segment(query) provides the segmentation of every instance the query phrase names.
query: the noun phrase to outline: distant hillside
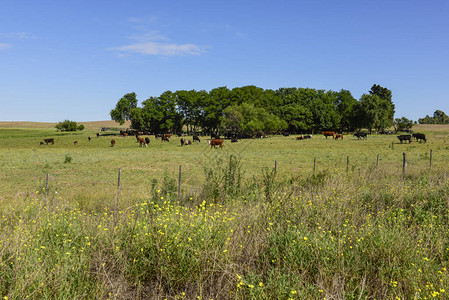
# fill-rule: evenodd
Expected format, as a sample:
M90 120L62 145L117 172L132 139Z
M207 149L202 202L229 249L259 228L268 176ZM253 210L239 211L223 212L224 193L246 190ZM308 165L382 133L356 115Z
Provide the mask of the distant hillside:
M16 121L8 121L6 122L0 122L0 128L54 128L57 123L41 122ZM114 121L90 121L88 122L77 122L78 125L83 124L86 129L95 130L104 127L130 127L130 121L125 122L125 124L121 125Z

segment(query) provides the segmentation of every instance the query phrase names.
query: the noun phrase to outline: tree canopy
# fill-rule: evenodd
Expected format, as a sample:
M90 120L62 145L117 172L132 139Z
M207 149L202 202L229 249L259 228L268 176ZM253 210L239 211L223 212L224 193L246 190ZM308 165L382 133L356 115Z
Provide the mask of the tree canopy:
M444 112L440 110L436 110L433 115L433 117L431 117L428 115L426 115L426 117L418 119L418 122L421 124L449 124L449 116L447 116Z
M350 91L342 89L338 92L330 90L328 91L309 88L280 88L276 90L264 89L251 85L230 89L225 86L212 89L208 92L203 90L179 90L175 92L167 91L156 97L151 97L141 103L141 107L137 106L137 98L135 93L128 93L119 100L115 108L111 110L111 118L121 124L126 120L131 120L132 128L156 133L167 132L178 132L185 130L190 132L200 130L207 132L233 132L238 135L251 136L258 133L271 133L283 131L288 131L292 133L312 133L324 130L350 131L362 128L381 130L392 126L395 107L392 101L392 94L390 90L375 84L368 93L363 95L358 101L353 97Z
M62 122L59 122L55 127L57 130L62 131L69 131L84 130L84 125L77 125L77 122L68 120L67 119Z

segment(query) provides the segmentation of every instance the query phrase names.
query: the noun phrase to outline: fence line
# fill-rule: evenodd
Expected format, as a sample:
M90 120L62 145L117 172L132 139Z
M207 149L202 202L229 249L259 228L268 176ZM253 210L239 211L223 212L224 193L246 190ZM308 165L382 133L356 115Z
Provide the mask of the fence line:
M121 183L121 168L118 169L117 187L116 204L116 208L119 208L119 203ZM406 176L408 164L407 156L406 152L403 152L402 159L402 176ZM178 186L177 190L178 194L178 200L181 196L182 178L182 165L179 165ZM50 174L46 172L45 193L46 195L49 187ZM433 152L434 151L430 150L429 165L429 171L432 167L432 162ZM349 170L350 161L350 157L348 154L346 162L346 172L350 171ZM317 165L317 160L314 156L313 165L313 173L317 172L316 171ZM274 173L278 172L278 163L276 159L274 162ZM377 154L376 169L379 167L380 154Z

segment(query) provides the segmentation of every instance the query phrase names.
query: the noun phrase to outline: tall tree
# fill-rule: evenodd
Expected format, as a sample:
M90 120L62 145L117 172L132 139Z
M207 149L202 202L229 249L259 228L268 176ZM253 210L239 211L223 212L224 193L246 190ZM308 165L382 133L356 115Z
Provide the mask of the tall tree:
M123 125L125 121L130 120L131 120L131 110L137 107L137 103L138 101L134 92L126 94L125 94L117 103L115 108L111 110L110 115L112 120L113 120Z
M341 117L340 124L340 131L349 131L356 127L352 126L352 124L354 121L354 111L357 101L348 90L343 90L343 88L340 92L336 93L336 102L337 110Z
M395 110L395 106L393 102L392 101L392 94L391 90L388 89L376 84L374 84L369 92L372 95L376 95L380 97L382 99L386 101L384 103L383 101L384 108L386 111L386 117L388 120L387 124L389 125L384 127L385 128L391 126L393 123L394 116Z
M374 94L363 94L360 101L359 112L362 115L358 115L362 122L363 127L368 128L371 132L374 127L378 130L382 130L389 127L393 125L393 121L392 121L390 116L394 113L394 109L389 101L378 96Z

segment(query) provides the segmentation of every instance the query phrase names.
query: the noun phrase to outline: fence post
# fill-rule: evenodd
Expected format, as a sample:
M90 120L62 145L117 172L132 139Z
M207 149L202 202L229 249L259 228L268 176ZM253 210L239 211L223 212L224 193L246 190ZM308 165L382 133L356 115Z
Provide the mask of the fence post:
M377 156L376 168L378 168L379 162L379 153Z
M46 176L46 184L45 189L47 193L49 181L49 173L47 173Z
M347 156L347 165L346 172L350 171L349 170L349 156Z
M316 166L316 156L314 159L314 164L313 171L315 174Z
M117 193L116 205L115 209L118 210L119 206L119 198L120 188L121 172L121 168L119 168L118 172L118 176Z
M274 171L275 175L277 171L277 162L275 159Z
M430 171L432 167L432 149L430 149Z
M179 168L179 172L178 185L178 200L180 199L181 195L181 187L182 171L182 167L180 164Z
M407 153L403 152L403 174L404 176L407 170L407 161L406 154Z

